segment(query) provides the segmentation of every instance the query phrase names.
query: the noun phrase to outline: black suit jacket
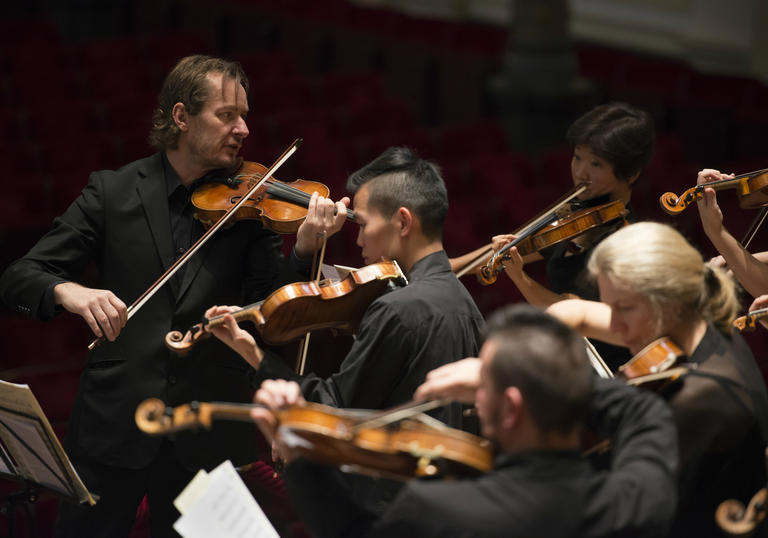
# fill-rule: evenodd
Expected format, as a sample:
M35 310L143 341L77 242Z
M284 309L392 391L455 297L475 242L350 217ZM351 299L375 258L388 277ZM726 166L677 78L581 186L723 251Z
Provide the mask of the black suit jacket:
M88 355L70 421L67 446L74 457L87 457L102 463L140 469L151 461L161 441L139 431L133 418L136 407L144 398L157 397L174 406L194 400L251 401L250 365L213 338L198 345L187 357L176 357L164 347L164 335L174 329L185 331L199 320L210 305L245 305L264 297L277 283L281 261L281 238L254 221L242 221L230 228L221 230L188 261L181 283L166 285L133 316L114 343L105 342ZM129 306L174 262L166 186L160 153L117 170L92 173L88 186L29 253L8 268L0 280L0 295L7 306L42 320L54 316L51 285L58 280L76 280L91 261L98 265L99 287L110 290ZM231 458L236 465L252 459L256 432L251 424L216 424L212 432L178 433L175 444L180 461L191 469L214 466L223 459Z

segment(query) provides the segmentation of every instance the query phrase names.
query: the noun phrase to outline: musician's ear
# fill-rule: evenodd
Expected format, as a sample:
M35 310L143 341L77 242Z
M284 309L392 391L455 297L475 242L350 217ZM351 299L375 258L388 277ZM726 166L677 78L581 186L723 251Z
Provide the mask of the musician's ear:
M174 121L180 130L184 131L188 130L188 114L185 106L182 102L177 102L174 106L172 110L172 116Z
M524 405L524 398L522 393L517 386L509 386L504 391L502 395L502 411L501 409L502 424L505 429L512 429L519 423Z
M627 181L627 182L629 186L633 186L639 177L642 171L638 171L630 177Z
M411 233L414 225L414 216L408 208L404 207L400 207L395 214L395 223L399 228L399 235L403 237Z

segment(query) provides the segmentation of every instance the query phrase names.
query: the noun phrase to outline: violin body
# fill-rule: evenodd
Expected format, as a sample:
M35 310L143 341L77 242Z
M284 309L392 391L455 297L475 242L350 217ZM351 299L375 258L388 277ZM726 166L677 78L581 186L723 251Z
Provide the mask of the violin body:
M625 218L628 212L621 201L616 200L607 203L569 213L547 224L544 228L529 236L518 238L516 246L520 255L525 256L532 253L543 251L564 241L569 241L573 243L571 249L577 252L589 247L589 242L578 240L589 232L610 224L626 224ZM504 254L491 259L490 265L483 266L478 274L478 278L481 283L487 285L494 283L498 273L503 270L503 261L508 260L509 256Z
M405 277L396 261L387 261L373 264L351 272L343 279L335 282L325 281L318 283L312 281L286 285L272 293L263 303L260 308L261 320L256 324L265 342L273 344L279 344L301 337L308 332L320 329L335 329L349 333L356 333L362 317L369 304L384 292L390 281L403 281Z
M680 213L695 201L701 198L706 188L713 188L714 190L735 189L738 196L740 207L746 209L756 209L768 205L768 170L760 170L755 172L744 174L731 178L700 184L688 189L679 196L671 192L664 193L660 198L660 206L668 213L674 215Z
M621 201L616 200L590 208L583 209L569 214L555 221L530 238L532 251L541 251L564 241L571 240L578 244L578 238L589 231L624 218L628 213ZM585 248L584 244L579 244L578 250Z
M650 343L625 364L619 367L618 375L626 380L629 385L642 385L660 382L659 386L663 386L688 371L693 365L680 365L685 354L669 337L662 337ZM660 388L655 386L645 388Z
M272 178L259 188L236 212L234 219L251 219L260 220L265 227L278 233L295 233L306 217L309 198L315 192L324 197L329 197L329 188L322 183L300 179L287 183ZM239 201L264 175L268 168L256 162L244 161L234 174L224 183L206 183L197 188L190 197L195 209L194 216L209 228L231 207ZM347 218L352 218L352 214L349 210Z
M426 422L410 419L382 427L355 427L368 417L366 412L341 410L319 404L305 403L273 412L278 422L276 440L281 446L288 460L299 457L340 466L344 469L375 476L404 480L419 476L450 477L470 477L492 469L492 448L489 441L440 424L432 425L434 418ZM136 423L143 432L153 435L159 435L196 427L210 428L214 419L251 421L250 410L257 406L242 404L214 403L193 403L168 409L159 399L148 399L138 406L135 415Z
M266 343L276 345L283 344L303 336L308 332L321 329L334 329L350 333L356 332L362 317L369 304L384 292L389 282L406 279L396 261L384 261L352 271L340 281L300 282L286 285L273 292L265 300L232 313L238 322L247 320L253 322ZM184 354L197 342L210 336L209 329L223 322L223 316L219 316L204 323L197 324L184 334L178 331L171 331L166 336L166 347L180 354Z
M492 454L490 442L462 431L442 426L437 428L413 419L401 421L395 426L355 429L355 424L366 416L353 412L349 414L317 404L307 404L280 413L277 434L278 440L289 455L287 459L303 457L330 464L341 465L348 470L373 476L401 480L425 476L438 477L470 477L490 470L492 466Z

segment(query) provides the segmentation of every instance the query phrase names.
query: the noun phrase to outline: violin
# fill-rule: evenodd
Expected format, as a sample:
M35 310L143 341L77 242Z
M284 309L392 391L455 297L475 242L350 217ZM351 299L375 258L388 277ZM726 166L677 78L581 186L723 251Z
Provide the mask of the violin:
M650 343L625 364L619 367L618 376L625 379L628 385L641 385L659 382L663 386L684 374L695 365L689 364L681 365L685 354L669 337L662 337Z
M733 326L741 332L755 330L757 321L767 316L768 316L768 308L763 308L749 312L745 315L737 318L733 321Z
M351 271L343 279L336 281L302 282L285 285L272 293L264 300L245 307L230 314L238 321L253 321L265 342L276 345L283 344L300 337L310 331L321 329L334 329L351 333L356 332L363 314L370 303L384 292L391 281L408 282L396 261L384 261ZM168 332L165 341L168 348L181 355L186 354L196 343L209 337L211 328L223 324L224 316L220 315L195 325L184 334L179 331Z
M649 344L623 365L618 370L615 376L611 374L606 365L603 370L594 366L601 377L614 377L624 380L627 385L637 386L647 390L660 390L668 384L679 378L696 365L688 364L676 366L686 354L672 341L667 337L662 337ZM612 442L589 430L585 430L582 435L583 455L602 454L612 448ZM607 375L603 375L603 371L607 371ZM589 344L587 338L583 339Z
M388 421L385 427L373 426L376 418L388 415L389 411L378 412L372 415L361 411L341 410L314 403L305 403L272 412L278 421L276 439L284 448L287 461L300 457L341 466L345 469L374 476L402 480L423 476L438 477L472 477L492 469L492 449L489 441L447 426L422 414L400 421L395 425ZM262 406L251 404L194 402L174 408L167 408L161 400L153 398L144 401L137 407L135 418L138 428L153 436L201 426L210 429L213 419L225 419L251 422L250 410Z
M318 192L321 196L328 197L329 193L328 187L322 183L300 179L287 183L271 177L260 187L238 208L234 220L243 219L261 220L264 227L279 233L296 233L299 227L306 217L308 205L313 192ZM244 160L234 174L219 182L204 183L193 192L191 199L194 208L194 216L206 227L212 226L225 213L242 199L254 185L262 179L267 169L261 164ZM348 209L345 217L349 220L354 220L354 213Z
M576 211L561 217L555 215L553 219L540 226L535 227L532 233L519 235L516 239L506 245L493 256L487 265L481 267L478 277L481 283L488 285L495 282L498 274L503 270L503 262L511 258L507 251L513 246L517 247L520 255L524 256L535 252L539 252L564 241L572 241L568 248L575 252L579 252L588 247L588 241L579 240L588 232L612 224L622 226L626 224L626 216L628 212L621 201L617 200L600 205Z
M745 209L755 209L768 205L768 169L764 169L738 175L733 178L723 179L697 185L685 191L682 195L678 196L674 193L668 192L662 195L659 200L662 208L668 213L674 215L680 213L696 200L701 198L705 189L710 188L717 190L735 188L739 199L739 206Z

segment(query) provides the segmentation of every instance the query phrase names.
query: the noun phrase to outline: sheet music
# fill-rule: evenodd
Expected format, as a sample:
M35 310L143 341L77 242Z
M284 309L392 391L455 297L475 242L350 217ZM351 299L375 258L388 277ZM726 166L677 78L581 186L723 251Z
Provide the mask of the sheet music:
M93 505L96 501L83 484L68 458L38 402L27 385L15 384L0 380L0 450L0 472L30 480L81 502ZM9 463L13 464L16 468L9 468Z
M214 536L218 538L279 538L279 536L239 476L229 459L208 474L203 471L199 472L184 491L179 495L174 503L183 513L174 525L174 529L185 538L210 538Z

